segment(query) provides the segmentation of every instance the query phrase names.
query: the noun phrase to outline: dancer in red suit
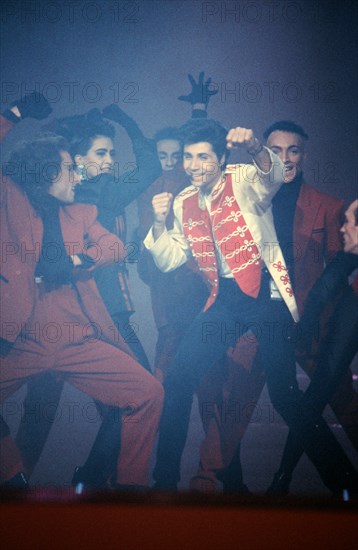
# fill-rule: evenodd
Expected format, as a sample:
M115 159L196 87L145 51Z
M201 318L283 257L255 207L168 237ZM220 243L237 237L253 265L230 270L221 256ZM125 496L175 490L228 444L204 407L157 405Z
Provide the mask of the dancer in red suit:
M123 243L97 223L97 207L84 205L70 205L74 199L74 189L79 180L73 170L73 162L64 138L46 136L25 144L14 152L6 168L8 177L3 177L1 189L1 231L3 258L1 272L1 290L2 314L1 337L9 345L2 355L0 381L1 402L13 394L27 379L52 368L62 378L100 402L123 409L121 452L117 467L117 483L121 486L142 486L147 484L148 466L162 405L163 391L159 383L137 363L132 353L114 326L102 302L92 275L93 271L113 262L123 260L126 254ZM5 434L1 442L1 481L12 485L25 480L24 467L16 447L10 436ZM1 135L5 136L21 112L14 110L2 117Z
M134 151L139 176L133 181L128 173L116 177L115 151L113 140L115 133L113 125L103 118L98 108L84 114L55 120L55 131L68 140L72 157L81 176L81 184L75 188L75 202L93 205L97 207L99 221L109 232L114 233L126 244L126 230L125 207L137 197L152 181L160 172L160 164L156 156L153 145L144 138L136 140ZM63 387L63 380L59 380L51 371L28 381L26 397L23 404L23 413L16 439L17 444L25 461L27 472L31 473L39 458L56 415ZM126 262L117 262L94 272L94 278L101 297L113 323L133 352L139 363L150 372L150 365L140 341L133 329L130 321L134 308L129 281L126 258ZM106 409L101 405L99 412L103 420L92 450L83 466L77 467L72 484L96 487L107 486L115 471L119 449L121 421L119 421L120 413L115 407ZM120 122L129 118L118 106L113 105L106 110ZM135 124L132 120L129 131L135 131ZM134 249L130 245L129 252Z

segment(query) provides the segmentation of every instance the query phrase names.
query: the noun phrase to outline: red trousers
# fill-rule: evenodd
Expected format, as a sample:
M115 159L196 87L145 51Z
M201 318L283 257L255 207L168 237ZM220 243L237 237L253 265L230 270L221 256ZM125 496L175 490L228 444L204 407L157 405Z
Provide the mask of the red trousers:
M2 402L12 394L30 377L50 369L69 383L93 398L105 404L118 407L124 411L122 419L121 448L117 469L117 482L123 484L133 484L146 485L148 481L148 468L162 409L163 391L161 384L134 359L123 351L100 338L101 326L92 324L81 307L75 289L70 286L63 286L59 289L49 292L43 292L40 284L32 314L6 357L2 359L0 373L0 401ZM7 437L2 440L4 445L0 459L1 468L0 472L3 481L12 477L21 466L15 446L11 438Z

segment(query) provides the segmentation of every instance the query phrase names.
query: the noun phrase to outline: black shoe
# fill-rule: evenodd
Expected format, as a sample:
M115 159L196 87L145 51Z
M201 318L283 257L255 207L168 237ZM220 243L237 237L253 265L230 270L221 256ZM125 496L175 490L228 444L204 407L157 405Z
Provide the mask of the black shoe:
M108 488L106 481L103 476L99 475L94 476L93 473L88 473L85 467L76 466L71 482L76 494L82 494L85 489L101 489Z
M75 469L71 482L72 486L74 487L76 495L77 494L82 494L88 485L85 479L83 468L79 466L78 465Z
M274 476L273 480L271 484L267 490L265 494L268 496L285 496L289 494L289 489L291 481L291 476L283 472L277 472Z
M358 476L356 472L348 472L342 477L344 478L336 488L331 488L333 497L347 502L353 500L358 500Z
M29 488L29 484L26 475L22 472L20 472L5 482L1 485L2 488L21 489L27 489Z

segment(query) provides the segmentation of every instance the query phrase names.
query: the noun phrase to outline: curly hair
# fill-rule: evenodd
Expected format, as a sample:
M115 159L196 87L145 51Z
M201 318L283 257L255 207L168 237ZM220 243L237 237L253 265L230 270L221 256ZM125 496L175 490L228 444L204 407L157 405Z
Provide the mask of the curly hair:
M226 141L227 131L220 123L212 119L191 119L184 124L180 129L181 140L184 146L202 142L210 143L219 160L224 154L226 159L229 153L226 147L227 143Z
M64 137L48 133L42 135L31 141L23 141L11 153L8 165L11 172L11 178L25 192L36 212L41 214L44 208L49 189L61 170L61 163L62 161L61 152L65 151L69 151L69 145Z
M93 109L85 114L62 118L57 120L55 124L55 129L56 133L65 137L70 145L69 153L74 157L76 154L85 155L91 147L95 138L100 136L104 136L113 140L115 136L115 130L114 126L102 118L101 112L97 109Z

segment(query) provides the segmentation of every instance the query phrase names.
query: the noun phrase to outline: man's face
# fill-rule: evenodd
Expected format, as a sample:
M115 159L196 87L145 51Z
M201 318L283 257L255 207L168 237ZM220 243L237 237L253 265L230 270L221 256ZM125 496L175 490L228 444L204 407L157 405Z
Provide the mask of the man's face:
M74 199L75 186L80 182L80 178L76 173L73 166L73 162L70 154L66 151L61 151L60 153L61 157L60 172L53 181L48 191L49 194L66 203L72 203Z
M221 177L222 169L220 165L224 161L223 157L220 162L210 143L206 142L200 142L184 146L183 163L184 169L191 181L191 184L196 187L201 189L205 193L210 193L215 184L218 182Z
M164 139L158 141L156 145L158 157L164 172L172 171L181 162L182 156L181 146L179 141L172 139Z
M92 145L85 155L75 155L76 164L80 164L84 165L85 169L86 178L90 180L102 174L109 174L113 172L114 166L115 151L113 142L109 137L103 136L98 136L93 141Z
M267 140L267 146L280 157L284 165L284 182L289 183L302 173L303 162L306 155L304 147L304 141L302 137L295 133L280 131L274 131L269 136Z
M358 207L358 199L351 204L345 213L345 221L341 228L341 232L343 233L344 247L344 251L348 253L358 254L358 226L355 220L355 212Z

